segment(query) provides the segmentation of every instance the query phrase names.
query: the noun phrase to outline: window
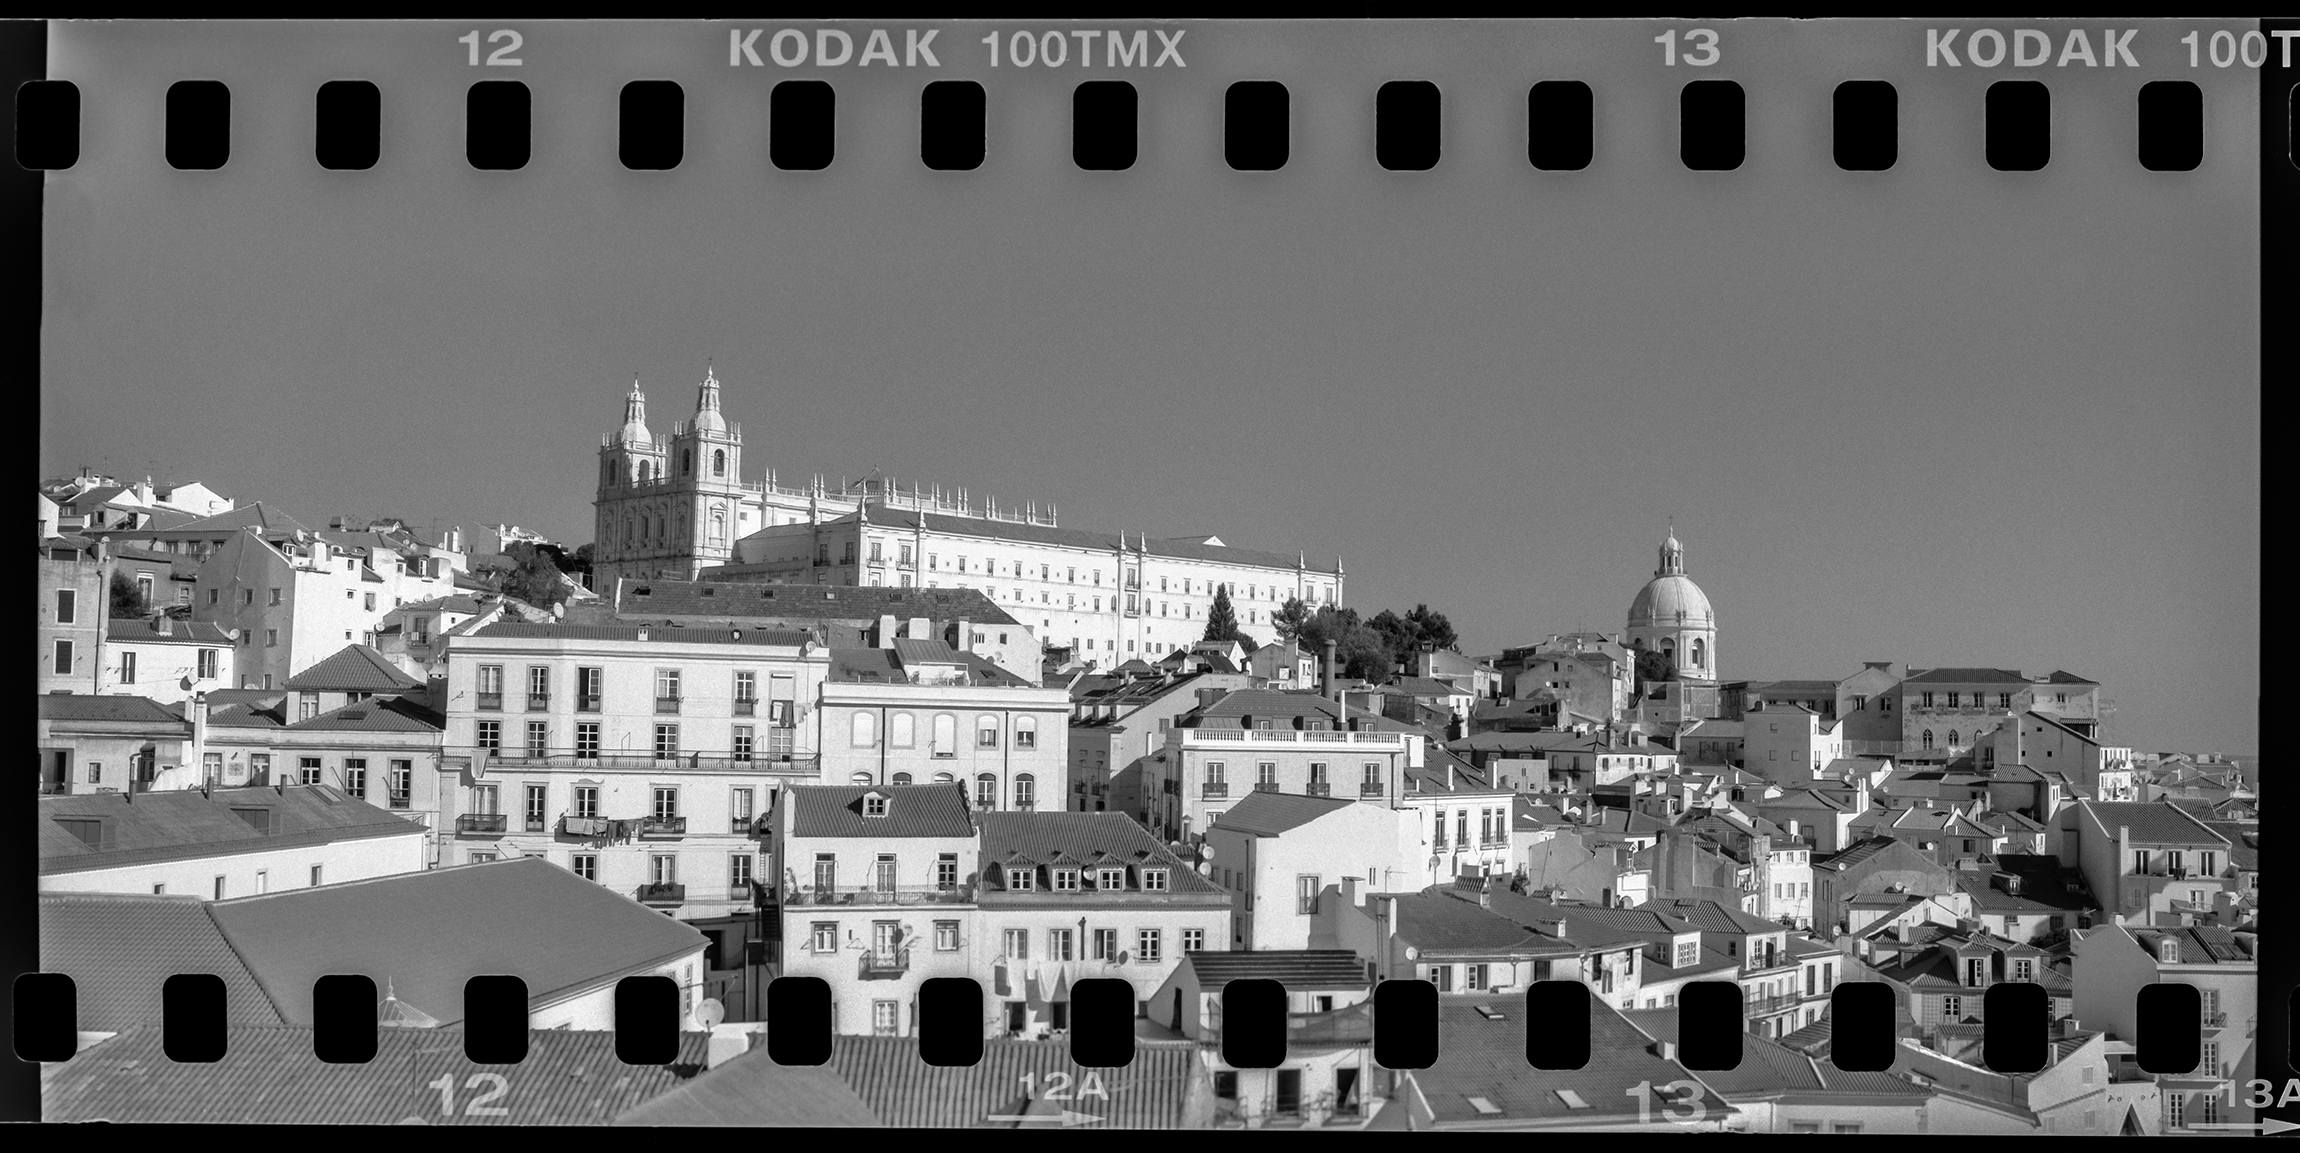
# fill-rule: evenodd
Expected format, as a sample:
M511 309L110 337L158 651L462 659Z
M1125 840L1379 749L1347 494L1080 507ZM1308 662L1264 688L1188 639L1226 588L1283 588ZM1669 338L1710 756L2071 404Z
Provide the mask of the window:
M986 749L995 749L999 747L999 722L996 716L986 714L977 717L977 740L976 747Z
M197 651L196 676L200 679L215 679L218 675L218 649L204 648Z
M1035 869L1028 865L1015 865L1004 868L1006 890L1018 892L1033 891L1035 887Z
M53 657L53 672L57 675L69 675L73 672L74 656L74 643L69 640L56 640L54 644Z
M735 762L748 762L753 759L754 741L753 727L748 725L733 726L731 739L732 757Z
M219 901L225 899L226 889L226 878L222 876L216 876L213 880L213 899Z
M995 810L998 787L997 778L992 774L984 773L977 776L975 799L976 807L988 811Z
M1961 1015L1961 997L1957 995L1944 995L1939 998L1939 1018L1944 1021L1957 1021Z
M1097 870L1095 883L1097 890L1112 891L1125 889L1125 870L1121 868L1102 868Z
M1138 945L1134 960L1141 963L1156 962L1162 960L1163 942L1163 930L1158 928L1138 929Z
M603 694L603 667L579 667L576 672L577 711L596 712L601 711Z
M580 722L576 726L575 756L580 759L596 759L600 754L600 724L596 722Z
M1118 929L1093 929L1092 934L1092 960L1115 960L1118 953Z
M1036 718L1025 716L1014 719L1013 747L1018 750L1036 750Z
M956 951L959 947L958 933L959 927L958 921L934 921L934 949L939 952L947 952Z
M887 812L887 800L885 796L873 793L864 796L864 816L869 817L884 817Z
M1078 892L1080 887L1080 869L1059 868L1052 871L1053 889L1058 892Z
M853 714L851 722L851 746L859 748L875 747L876 742L876 714L864 711L858 711Z
M1181 931L1181 950L1185 953L1204 950L1205 930L1196 928L1186 928Z
M669 885L677 883L676 865L677 857L667 854L657 854L649 856L650 876L651 883L658 885Z
M136 681L137 653L131 650L122 652L121 683L126 684L132 684Z
M678 742L679 726L672 724L657 724L654 728L654 755L660 759L675 758L678 754Z
M1921 744L1923 749L1930 749L1934 747L1935 741L1933 730L1927 729L1923 730L1921 737Z
M322 766L320 757L299 757L298 785L316 785L321 782ZM218 769L220 767L220 754L211 753L206 755L219 757Z
M657 669L656 676L657 711L676 711L681 697L681 672L677 669Z
M526 756L539 759L547 756L549 749L549 723L531 721L526 724Z
M1016 775L1014 782L1015 802L1015 810L1026 812L1034 810L1035 797L1034 790L1034 778L1032 774L1025 773Z
M1048 943L1047 960L1066 961L1074 960L1074 947L1073 930L1066 928L1054 928L1048 930Z
M1028 929L1008 928L1003 931L1004 955L1008 960L1028 960Z
M1297 914L1306 915L1316 914L1318 908L1318 896L1321 889L1320 878L1315 875L1302 875L1297 877Z
M1472 963L1465 966L1465 974L1464 989L1470 991L1486 989L1487 965L1482 963Z
M598 878L597 867L597 855L582 853L571 856L571 871L581 879L596 882Z
M956 717L946 713L935 715L932 724L932 755L937 758L953 758L956 754Z
M837 924L833 922L813 922L810 927L810 951L819 954L833 953L837 951Z
M2164 1094L2164 1112L2167 1128L2185 1128L2185 1108L2187 1094L2179 1092ZM220 893L221 877L218 881Z
M2201 1044L2201 1057L2198 1069L2205 1077L2217 1077L2221 1075L2218 1057L2218 1042L2214 1040L2203 1040Z
M1142 878L1144 891L1155 892L1167 891L1168 870L1161 868L1143 869Z
M500 709L503 678L503 670L501 665L480 665L478 669L477 707L481 709Z

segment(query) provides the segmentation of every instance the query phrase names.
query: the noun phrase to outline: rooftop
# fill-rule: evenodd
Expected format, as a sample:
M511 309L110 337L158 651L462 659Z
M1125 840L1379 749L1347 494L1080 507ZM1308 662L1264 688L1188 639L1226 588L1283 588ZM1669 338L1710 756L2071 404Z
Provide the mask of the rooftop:
M1223 894L1222 888L1194 871L1126 814L1115 812L988 812L979 814L982 859L985 864L1073 865L1089 871L1102 866L1166 867L1170 893ZM1131 887L1139 887L1139 873L1130 876Z
M2078 802L2112 838L2120 827L2129 829L2131 841L2136 843L2200 845L2215 847L2226 844L2226 838L2176 805L2166 802L2097 802L2081 798Z
M78 1029L90 1031L118 1031L162 1020L162 987L167 978L181 973L211 973L224 981L228 1025L282 1025L282 1014L211 917L208 905L191 895L45 893L39 897L40 964L43 971L68 975L75 983Z
M188 727L183 719L170 713L162 706L148 698L124 695L46 694L37 697L37 718L46 721L119 723L152 726L172 731L180 729L188 735Z
M163 616L147 617L111 617L106 620L106 642L111 643L172 643L215 646L228 646L234 643L221 627L211 622L197 621L175 621ZM160 628L163 620L168 624L165 632Z
M1036 1126L1037 1122L995 1121L991 1118L1047 1113L1049 1127L1071 1128L1059 1120L1064 1110L1096 1117L1082 1126L1110 1129L1171 1129L1203 1126L1205 1119L1191 1116L1193 1090L1207 1078L1196 1046L1138 1046L1126 1067L1087 1070L1070 1060L1069 1045L1002 1038L985 1039L981 1059L971 1066L930 1066L921 1059L914 1037L835 1036L830 1059L823 1069L838 1076L883 1125L908 1129ZM1098 1083L1107 1095L1076 1095L1078 1087ZM1067 1101L1056 1095L1066 1088L1073 1094ZM716 1072L738 1068L733 1061Z
M786 1066L775 1063L763 1042L712 1069L618 1114L612 1124L624 1126L788 1126L845 1127L884 1125L832 1066Z
M874 786L837 785L793 786L783 791L784 802L793 806L790 836L809 838L974 838L975 830L962 783ZM865 797L872 795L885 798L884 816L866 816Z
M1358 802L1346 799L1256 791L1247 794L1234 806L1223 812L1215 823L1221 828L1259 836L1275 836Z
M791 630L687 627L674 624L543 624L498 620L470 634L477 637L515 639L562 639L635 642L644 639L654 643L708 644L795 647L812 642L812 633Z
M45 875L267 850L283 850L377 837L422 835L426 826L376 807L325 784L277 789L266 787L142 792L134 795L112 792L41 796L38 800L40 872Z
M1408 1074L1438 1124L1513 1121L1617 1125L1645 1118L1647 1106L1623 1090L1644 1081L1656 1085L1690 1083L1707 1117L1720 1120L1733 1112L1728 1102L1674 1060L1658 1056L1650 1039L1602 1000L1590 999L1589 1061L1579 1070L1542 1070L1529 1067L1526 1059L1528 1022L1522 998L1439 997L1439 1041L1436 1063Z
M1264 950L1195 952L1184 954L1183 963L1191 965L1201 988L1217 988L1234 979L1275 979L1293 990L1365 989L1371 984L1364 963L1349 949L1332 950Z

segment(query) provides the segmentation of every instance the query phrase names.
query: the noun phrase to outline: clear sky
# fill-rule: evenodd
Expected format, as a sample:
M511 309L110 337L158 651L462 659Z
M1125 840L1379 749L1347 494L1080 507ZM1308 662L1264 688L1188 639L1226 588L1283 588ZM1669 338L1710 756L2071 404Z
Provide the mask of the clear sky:
M469 68L459 26L68 26L52 37L53 73L83 86L84 159L49 182L40 469L193 479L302 518L401 514L420 524L513 522L576 544L589 540L596 451L636 373L658 431L690 413L707 356L746 435L746 478L869 472L1058 504L1064 526L1185 535L1345 561L1354 606L1443 609L1475 653L1582 627L1617 632L1671 519L1720 618L1719 669L1727 678L1844 677L1866 660L2071 671L2105 683L2112 742L2236 752L2257 747L2259 459L2256 130L2250 87L2187 71L2176 31L2148 25L2137 71L1925 69L1923 24L1727 24L1720 65L1662 68L1653 25L1488 26L1183 26L1186 69L990 69L981 26L942 25L938 69L729 69L726 25L524 26L521 68ZM519 173L475 173L461 162L461 86L480 76L523 79L537 91L535 162ZM2207 162L2192 174L2145 173L2132 159L2136 86L2166 76L2207 82ZM1068 161L1068 88L1086 78L1129 78L1142 92L1142 156L1128 173L1080 173ZM1735 173L1688 173L1676 160L1675 89L1688 79L1735 79L1749 91L1749 161ZM979 79L989 88L989 161L975 173L928 173L916 160L916 90L932 79ZM616 90L635 78L677 78L688 90L687 162L672 173L626 173L614 160ZM1900 88L1901 163L1889 173L1842 174L1829 162L1829 90L1847 78L1890 79ZM1274 78L1293 93L1293 161L1280 173L1233 174L1220 163L1221 91L1233 80ZM779 173L764 158L768 87L793 76L838 83L838 159L823 173ZM2053 164L2040 174L1993 173L1981 162L1984 85L2029 76L2053 85ZM1371 155L1374 90L1393 78L1436 79L1444 90L1444 158L1433 173L1384 173ZM383 162L368 173L325 173L311 161L311 91L346 76L384 87ZM195 76L233 85L234 157L220 173L169 171L159 151L165 86ZM1527 84L1581 78L1596 89L1597 162L1585 173L1537 173L1524 159Z

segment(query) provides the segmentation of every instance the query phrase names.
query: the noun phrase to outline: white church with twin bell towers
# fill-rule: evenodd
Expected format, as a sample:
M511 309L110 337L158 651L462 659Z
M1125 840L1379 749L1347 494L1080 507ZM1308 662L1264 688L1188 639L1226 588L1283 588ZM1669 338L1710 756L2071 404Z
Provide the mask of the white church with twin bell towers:
M742 428L721 415L721 386L712 367L698 387L695 415L660 438L647 426L645 394L635 380L625 400L623 425L600 445L593 572L596 590L612 597L616 579L977 589L1045 643L1105 669L1132 659L1154 659L1201 639L1217 588L1228 587L1240 629L1261 644L1277 639L1271 616L1290 598L1312 606L1343 603L1344 568L1231 545L1212 535L1155 538L1134 530L1108 533L1059 527L1053 504L1026 503L1019 509L941 486L904 488L880 472L831 484L819 473L798 485L782 485L771 468L759 482L742 479Z

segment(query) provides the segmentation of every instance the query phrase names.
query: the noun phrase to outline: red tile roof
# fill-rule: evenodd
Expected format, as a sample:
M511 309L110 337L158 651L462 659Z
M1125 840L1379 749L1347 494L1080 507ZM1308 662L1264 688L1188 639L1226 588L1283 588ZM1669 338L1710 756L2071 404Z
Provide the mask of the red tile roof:
M167 978L182 973L217 975L225 982L227 1022L233 1025L281 1025L284 1017L210 916L209 907L194 895L48 893L39 898L40 965L43 971L67 975L75 982L78 1029L90 1031L117 1031L162 1020L162 988Z
M886 1125L905 1128L1036 1126L1040 1122L992 1122L992 1116L1021 1116L1037 1102L1034 1112L1058 1115L1061 1108L1098 1119L1068 1127L1124 1129L1204 1128L1212 1113L1211 1080L1196 1046L1138 1045L1131 1063L1123 1068L1089 1070L1071 1062L1068 1045L1000 1038L986 1040L981 1061L970 1067L931 1067L919 1058L916 1039L895 1037L835 1036L827 1068L836 1072ZM1071 1094L1066 1102L1044 1096L1056 1086ZM1081 1092L1090 1083L1103 1091L1092 1096Z
M377 698L353 703L287 726L294 731L332 731L437 733L444 730L444 716L404 698Z
M1567 1125L1620 1124L1648 1117L1663 1125L1631 1091L1642 1081L1658 1086L1683 1081L1698 1087L1697 1100L1711 1120L1722 1120L1732 1111L1729 1104L1677 1061L1657 1055L1653 1042L1604 1001L1591 998L1588 1063L1578 1071L1533 1069L1526 1060L1527 1014L1523 997L1439 997L1439 1044L1435 1065L1405 1074L1419 1089L1438 1125L1516 1121ZM1488 1113L1471 1102L1480 1097L1497 1111ZM1497 1011L1494 1017L1480 1011L1482 1005ZM1567 1094L1583 1103L1577 1108Z
M526 1058L517 1065L479 1065L465 1059L461 1030L381 1028L375 1059L361 1064L328 1064L316 1059L310 1028L234 1026L228 1029L226 1056L214 1064L177 1063L165 1057L157 1022L128 1030L42 1072L42 1115L46 1121L110 1121L120 1123L565 1125L597 1125L679 1084L699 1069L707 1036L683 1034L677 1063L667 1066L625 1066L616 1055L614 1034L605 1031L531 1030ZM491 1074L510 1090L493 1098L502 1115L476 1115L475 1096L487 1089ZM443 1075L458 1087L452 1113L443 1109L441 1092L432 1084Z
M96 793L39 797L40 873L46 875L259 851L282 850L381 837L422 835L426 826L349 796L331 785L216 789L207 794L196 790L157 791L136 794ZM97 822L98 842L91 844L59 821ZM260 831L239 811L260 809L269 831Z
M37 697L37 715L40 720L72 722L93 722L139 724L170 730L180 729L188 736L188 723L149 698L125 695L45 694Z
M1114 812L985 812L979 815L982 862L1007 867L1010 863L1051 864L1059 857L1086 870L1082 885L1093 884L1092 870L1099 866L1124 866L1130 869L1129 883L1139 892L1139 868L1167 868L1169 894L1223 894L1221 887L1201 876L1126 814Z
M859 1127L884 1125L847 1083L831 1067L783 1066L775 1063L763 1043L616 1116L612 1124L623 1126L686 1126Z
M783 802L793 806L790 836L801 838L972 838L976 834L963 783L875 786L829 785L795 785L783 791ZM865 817L864 795L873 792L888 798L884 817Z
M285 685L288 690L302 692L348 692L399 693L423 686L423 681L399 669L378 651L366 645L353 644L347 646L289 678Z

